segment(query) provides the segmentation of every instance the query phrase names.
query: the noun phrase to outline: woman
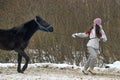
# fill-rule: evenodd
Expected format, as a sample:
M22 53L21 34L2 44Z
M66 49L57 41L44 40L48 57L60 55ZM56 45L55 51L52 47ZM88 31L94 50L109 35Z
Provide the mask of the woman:
M99 53L99 46L100 48L99 43L100 39L101 40L105 42L106 40L107 42L107 38L105 33L103 29L102 28L102 24L101 26L102 20L99 18L95 18L97 19L94 19L93 23L93 27L89 30L83 33L75 33L71 36L73 37L76 38L74 37L79 37L84 38L85 37L89 37L89 40L87 44L87 48L90 55L89 56L88 60L85 65L83 70L82 71L83 73L87 75L89 71L90 73L95 75L96 74L94 70L93 71L96 62L98 51Z

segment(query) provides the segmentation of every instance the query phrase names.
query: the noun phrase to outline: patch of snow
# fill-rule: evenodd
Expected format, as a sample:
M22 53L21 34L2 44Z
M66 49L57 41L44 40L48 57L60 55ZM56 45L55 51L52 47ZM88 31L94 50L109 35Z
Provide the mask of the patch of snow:
M17 64L11 63L0 63L0 67L15 67L16 65Z
M120 61L116 61L112 64L106 64L106 66L109 66L111 68L115 68L120 69Z

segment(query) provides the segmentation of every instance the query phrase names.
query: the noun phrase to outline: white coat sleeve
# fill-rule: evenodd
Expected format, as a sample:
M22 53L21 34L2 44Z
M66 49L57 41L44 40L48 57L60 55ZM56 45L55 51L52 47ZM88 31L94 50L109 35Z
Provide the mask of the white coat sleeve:
M79 37L84 38L88 37L89 35L85 33L75 33L75 36Z

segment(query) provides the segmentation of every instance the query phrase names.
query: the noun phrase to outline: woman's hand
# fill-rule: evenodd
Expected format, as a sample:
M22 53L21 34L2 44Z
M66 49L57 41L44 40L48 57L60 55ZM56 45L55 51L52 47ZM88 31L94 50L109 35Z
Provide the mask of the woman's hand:
M76 38L77 37L77 33L75 33L71 35L73 36L71 37Z

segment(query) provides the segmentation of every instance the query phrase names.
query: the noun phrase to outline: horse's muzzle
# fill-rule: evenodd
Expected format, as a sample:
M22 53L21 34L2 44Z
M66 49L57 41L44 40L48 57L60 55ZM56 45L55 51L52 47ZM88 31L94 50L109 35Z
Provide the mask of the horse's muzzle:
M53 32L53 27L52 26L48 28L49 33L50 32Z

